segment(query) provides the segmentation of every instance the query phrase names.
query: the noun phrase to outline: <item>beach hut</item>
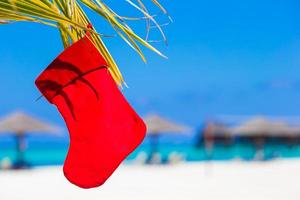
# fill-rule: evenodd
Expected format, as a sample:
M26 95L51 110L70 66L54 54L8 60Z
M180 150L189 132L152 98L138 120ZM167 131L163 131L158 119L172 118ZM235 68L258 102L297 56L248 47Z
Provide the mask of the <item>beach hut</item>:
M14 165L15 168L23 168L27 166L28 166L24 158L24 152L26 148L25 141L25 137L27 133L38 134L43 134L48 133L57 135L58 133L58 128L51 125L36 118L30 116L22 112L17 112L10 114L0 119L0 133L8 133L13 134L16 140L17 160L15 164Z
M208 120L205 124L203 128L199 133L198 140L196 146L199 148L204 147L206 155L206 160L211 160L213 156L213 151L216 144L220 145L224 145L228 147L233 144L233 137L230 128L229 128L222 123L216 121L210 120Z
M206 138L211 138L214 142L219 143L227 144L231 143L232 135L231 129L224 124L222 123L210 121L208 121L205 125L202 131L204 142Z
M144 117L144 118L147 128L147 133L150 140L150 146L151 150L150 151L149 160L150 160L155 156L158 151L158 148L159 138L161 134L186 134L189 132L190 128L186 126L179 124L176 123L160 116L156 114L151 114Z
M255 117L243 123L239 126L234 128L233 130L233 134L237 135L252 136L268 136L275 135L289 134L291 130L289 126L283 121L278 120L276 121L272 121L266 118L262 117Z
M257 153L256 158L260 160L266 159L264 153L264 146L267 140L274 139L281 140L284 138L290 138L290 137L294 138L295 136L300 137L300 127L294 127L290 126L285 122L281 120L270 120L264 117L255 117L251 119L232 129L232 134L240 139L240 141L249 141L255 144Z

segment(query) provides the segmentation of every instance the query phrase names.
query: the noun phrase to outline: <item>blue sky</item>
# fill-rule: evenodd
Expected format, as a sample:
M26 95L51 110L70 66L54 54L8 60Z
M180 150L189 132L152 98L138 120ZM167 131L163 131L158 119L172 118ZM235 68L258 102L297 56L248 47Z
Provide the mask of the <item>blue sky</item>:
M194 127L201 125L205 118L222 114L239 115L263 114L270 115L300 115L300 2L295 0L229 0L225 1L221 0L203 1L199 0L183 1L163 1L175 22L164 29L170 42L167 48L161 44L155 45L170 58L166 60L145 49L148 63L144 64L133 51L117 38L104 39L117 61L130 88L124 90L125 95L141 115L151 112L157 112L167 117ZM15 110L23 110L45 119L63 125L62 121L54 106L48 104L45 100L35 101L39 94L34 84L34 80L41 71L63 50L58 33L55 29L36 24L21 23L0 26L1 43L0 48L0 116ZM93 22L99 31L111 35L111 30L100 20L92 17ZM131 15L124 6L116 7L119 0L110 2L122 13ZM158 35L153 33L154 39Z

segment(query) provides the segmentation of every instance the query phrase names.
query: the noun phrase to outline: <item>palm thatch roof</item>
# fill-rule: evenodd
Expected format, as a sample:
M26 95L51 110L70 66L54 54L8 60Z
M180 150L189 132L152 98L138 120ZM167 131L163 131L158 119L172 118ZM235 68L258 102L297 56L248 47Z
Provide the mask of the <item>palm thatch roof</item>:
M0 119L0 133L12 133L16 134L33 133L45 133L58 134L59 130L58 127L56 127L40 120L36 118L29 116L29 115L22 112L16 112L11 114L10 114Z
M247 136L256 136L260 135L269 136L292 136L297 134L300 135L300 127L298 126L291 126L284 121L280 120L270 120L264 117L255 117L251 119L232 129L232 134L234 135Z
M190 129L189 127L179 124L176 123L160 116L156 114L152 114L145 117L144 120L147 126L147 130L148 134L152 134L169 133L173 133L186 134Z

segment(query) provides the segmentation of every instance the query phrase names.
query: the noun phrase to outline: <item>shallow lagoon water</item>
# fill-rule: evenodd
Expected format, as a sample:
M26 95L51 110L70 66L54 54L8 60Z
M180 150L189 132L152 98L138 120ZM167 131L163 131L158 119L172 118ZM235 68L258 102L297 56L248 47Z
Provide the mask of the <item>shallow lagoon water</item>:
M172 153L176 153L180 155L188 161L222 160L231 160L235 159L244 160L251 160L255 159L256 154L256 150L254 146L250 144L237 144L229 146L221 145L215 145L211 154L209 155L205 152L207 152L203 146L197 148L193 145L181 144L179 145L163 144L159 146L159 152L163 160L167 160L168 156ZM66 154L67 156L68 145L45 145L30 145L27 149L25 153L25 159L31 164L35 166L44 165L59 165L63 164ZM300 157L300 145L289 146L285 145L273 144L266 144L263 150L264 152L264 159L267 160L277 158L293 158ZM11 161L15 161L17 155L15 149L13 145L7 145L0 147L0 160L8 157ZM139 153L143 152L147 154L150 152L150 145L142 145L133 152L133 153L129 155L127 159L128 161L133 160L137 157Z

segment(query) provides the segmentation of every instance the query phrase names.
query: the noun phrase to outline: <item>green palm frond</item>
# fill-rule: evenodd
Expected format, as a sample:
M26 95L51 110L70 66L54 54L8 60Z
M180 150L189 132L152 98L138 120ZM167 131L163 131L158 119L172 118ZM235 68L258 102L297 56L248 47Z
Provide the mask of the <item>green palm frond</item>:
M102 37L106 36L98 33L95 28L88 28L88 26L91 22L85 13L83 7L91 10L107 21L121 38L140 55L140 56L146 63L146 59L140 47L142 45L148 48L164 58L165 56L148 42L149 31L153 23L160 32L164 41L167 41L163 31L160 25L148 11L149 10L141 0L126 0L128 4L135 8L140 12L142 17L123 17L118 14L102 0L0 0L0 24L4 24L22 21L24 21L40 23L58 28L65 48L69 46L84 36L88 30L90 32L92 41L108 62L110 72L118 85L121 86L124 82L122 75L115 61L103 42ZM132 20L146 20L146 40L137 35L126 22ZM168 15L166 9L156 0L151 0L151 2L161 10L164 14Z

